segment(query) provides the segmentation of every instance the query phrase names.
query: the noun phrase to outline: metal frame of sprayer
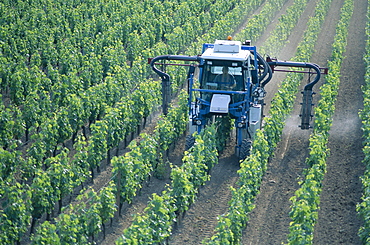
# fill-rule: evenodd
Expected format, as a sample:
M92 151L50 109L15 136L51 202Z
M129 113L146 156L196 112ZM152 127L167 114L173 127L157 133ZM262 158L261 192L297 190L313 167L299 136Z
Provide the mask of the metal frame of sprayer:
M301 129L309 129L311 119L313 87L320 79L321 74L327 74L327 68L320 68L317 64L301 62L281 61L268 57L264 59L257 51L256 46L251 46L249 40L242 43L237 41L225 40L218 40L213 44L203 44L202 55L195 56L175 55L162 55L148 60L151 67L162 79L163 114L167 114L168 104L171 98L170 77L165 71L158 69L155 65L189 65L188 77L189 137L195 132L199 132L218 116L229 116L235 120L236 136L235 154L242 160L250 154L251 143L256 132L262 125L264 98L266 94L264 86L271 80L274 71L309 73L309 80L303 91L303 100L301 114ZM231 73L233 88L220 88L220 83L214 82L214 79L221 75L221 67L226 67ZM161 60L176 60L192 62L191 64L176 64L156 63ZM308 71L300 70L277 70L276 66L308 68ZM186 148L192 146L187 144Z

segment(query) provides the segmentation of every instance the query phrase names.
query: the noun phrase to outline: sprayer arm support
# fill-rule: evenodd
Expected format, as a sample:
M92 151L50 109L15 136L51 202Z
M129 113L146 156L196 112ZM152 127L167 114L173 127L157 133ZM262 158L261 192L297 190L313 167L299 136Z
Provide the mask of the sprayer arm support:
M269 61L268 63L272 69L273 70L275 69L273 68L277 66L294 67L311 68L315 70L316 76L313 81L307 84L304 88L304 90L308 90L312 91L313 86L320 80L321 76L320 68L317 64L311 63L300 62L282 61Z
M175 60L190 61L194 61L198 62L200 61L200 57L198 56L193 56L175 55L163 55L153 58L150 62L150 64L152 68L162 79L163 80L168 80L168 82L170 78L168 74L160 70L155 66L155 62L156 62L160 60Z

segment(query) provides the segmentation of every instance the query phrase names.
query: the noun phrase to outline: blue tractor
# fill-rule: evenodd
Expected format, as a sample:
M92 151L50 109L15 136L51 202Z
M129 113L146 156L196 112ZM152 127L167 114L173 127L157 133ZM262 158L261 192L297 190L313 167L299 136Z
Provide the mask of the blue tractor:
M300 128L309 130L311 118L313 87L319 80L322 68L326 74L327 69L311 63L272 60L268 56L266 61L257 51L255 46L251 46L250 41L242 42L229 40L217 40L212 44L203 44L202 54L197 56L171 55L161 55L149 60L152 68L162 79L163 112L166 115L170 97L170 77L166 72L159 69L156 65L178 65L176 64L165 64L165 60L174 60L189 61L188 81L189 133L187 137L186 150L194 143L193 132L199 132L218 117L229 117L235 120L236 138L235 153L241 160L247 157L250 153L253 138L256 132L262 125L264 98L266 94L264 86L270 81L276 66L308 68L308 71L298 71L309 73L309 82L304 88ZM278 70L288 72L291 70ZM158 63L161 59L163 63Z

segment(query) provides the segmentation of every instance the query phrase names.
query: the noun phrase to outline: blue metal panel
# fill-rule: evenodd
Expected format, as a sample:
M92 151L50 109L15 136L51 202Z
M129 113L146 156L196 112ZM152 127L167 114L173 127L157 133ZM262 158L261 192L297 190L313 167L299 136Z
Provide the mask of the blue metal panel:
M214 44L212 44L204 43L203 45L202 52L203 54L205 50L209 48L214 48Z

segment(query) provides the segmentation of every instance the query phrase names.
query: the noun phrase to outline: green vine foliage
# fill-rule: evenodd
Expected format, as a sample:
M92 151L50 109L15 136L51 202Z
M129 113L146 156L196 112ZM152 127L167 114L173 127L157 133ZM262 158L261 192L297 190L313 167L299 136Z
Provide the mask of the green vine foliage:
M216 126L214 125L208 127L196 136L195 143L184 156L182 166L176 166L172 168L171 175L171 183L161 196L153 195L152 199L142 214L135 216L134 220L132 225L124 231L122 237L117 240L115 244L151 244L155 243L159 244L165 241L169 236L177 217L188 210L191 204L194 203L199 187L204 184L209 178L209 168L217 163L217 157L216 140L215 136ZM215 154L212 156L206 156L209 154Z
M369 112L370 104L370 50L370 40L369 36L370 32L370 1L368 1L367 18L366 32L367 36L366 45L366 51L363 58L366 66L365 79L365 85L362 87L364 108L360 111L359 115L362 122L362 128L364 136L364 145L363 150L364 156L363 162L366 166L366 170L363 176L361 176L361 179L363 187L363 194L361 198L362 201L357 205L356 209L360 216L363 220L363 225L359 228L358 234L363 244L370 244L370 144L369 146L370 140L370 110Z
M258 14L253 15L249 20L248 22L243 28L236 36L235 39L238 40L243 40L247 39L252 41L252 43L256 41L261 35L266 28L268 23L273 19L272 16L277 10L281 9L282 5L284 4L285 0L279 0L277 1L267 1L263 6L261 10Z
M105 224L108 220L113 218L117 208L116 203L116 201L114 193L116 193L116 187L113 181L110 181L108 186L104 187L100 192L99 195L99 201L101 204L98 208L98 212L102 223L104 235L105 237Z
M290 200L292 201L290 216L292 220L289 228L290 232L288 236L288 244L312 244L313 240L314 224L315 226L318 216L318 212L320 200L320 196L322 185L322 181L326 172L326 161L329 151L327 147L328 135L332 122L332 118L334 114L336 97L338 93L340 79L339 78L341 64L343 59L343 55L347 41L348 28L348 24L353 12L354 0L346 0L341 9L341 13L339 22L337 26L335 38L332 51L332 59L329 63L329 74L327 78L327 82L321 87L321 97L315 110L315 126L314 131L310 139L310 151L309 156L306 161L309 168L305 170L305 179L299 183L300 187L295 194Z
M57 233L56 226L48 221L44 221L37 229L37 234L39 234L35 236L34 233L31 238L31 244L34 245L53 244L57 245L61 245L62 244L59 237Z
M31 203L31 199L32 193L29 186L21 184L14 179L8 179L1 183L1 189L0 194L3 200L2 203L2 208L0 211L0 244L19 244L23 235L28 229L28 223L31 218L31 212L33 210L28 207L32 207Z
M6 99L2 98L0 120L6 130L0 133L1 147L11 153L1 152L2 159L6 158L8 163L13 163L12 168L2 167L2 172L19 177L23 181L27 179L31 181L41 169L55 174L59 171L63 171L61 164L65 164L72 170L59 179L53 174L49 184L54 187L58 185L66 191L81 185L90 178L94 179L94 170L98 171L102 160L110 157L110 150L118 145L128 135L136 130L142 119L148 117L158 104L160 96L160 83L150 80L152 72L146 63L146 58L166 53L173 47L178 48L171 53L180 53L192 45L195 39L210 31L200 42L208 42L231 33L243 16L260 5L262 0L249 1L247 6L235 0L229 1L194 0L192 4L175 1L160 1L122 2L114 0L103 3L95 0L90 2L56 1L31 1L5 1L0 3L0 13L3 28L0 32L1 39L6 41L1 44L2 55L0 59L0 89ZM180 110L172 115L174 123L163 123L168 127L161 132L163 151L156 149L156 153L165 151L171 143L165 142L166 135L171 137L172 143L186 127L187 115ZM70 139L77 154L69 154L70 160L56 158ZM26 155L15 149L23 143L28 143ZM72 214L59 219L63 221L76 218ZM177 131L176 135L166 134L168 129ZM153 154L151 150L143 150L140 154ZM157 160L152 158L148 160L153 167ZM212 165L214 160L209 156L207 164ZM30 222L25 218L23 226L29 226ZM90 137L86 137L85 131L91 132ZM31 204L27 203L27 209L31 210ZM84 137L79 135L82 128ZM59 233L64 230L57 226ZM86 242L81 237L80 242Z
M70 0L58 1L15 1L4 0L0 5L2 28L0 32L1 39L6 41L1 43L0 72L0 88L6 99L1 96L0 115L0 150L2 187L0 193L4 203L1 211L0 242L5 244L18 243L30 224L31 213L35 217L50 210L50 203L60 200L70 191L83 183L98 170L102 160L109 157L107 153L128 135L136 130L142 119L148 117L160 101L160 83L147 78L153 73L145 63L146 58L166 53L180 54L187 49L189 53L197 54L201 44L225 37L231 33L246 15L264 2L259 0L245 2L216 0L192 0L192 3L175 1L100 1L75 2ZM55 219L55 224L45 222L38 227L33 238L34 245L52 240L56 244L86 244L91 242L114 212L115 207L113 199L119 195L122 201L130 202L172 143L185 131L187 120L187 102L181 94L179 106L163 118L154 135L142 135L142 141L130 144L130 153L112 158L114 180L99 193L89 192L90 203L72 206ZM154 195L143 217L137 215L136 224L142 226L135 234L139 237L148 234L149 238L139 238L149 243L162 241L168 237L176 214L185 212L196 198L197 189L210 178L206 173L217 163L217 149L221 150L223 146L215 142L216 129L211 127L197 138L197 142L184 159L183 167L173 168L172 185L162 196ZM260 178L266 168L266 160L279 139L283 125L282 121L287 112L291 97L285 94L280 98L276 97L276 108L281 108L273 113L272 119L268 119L266 130L272 134L266 138L260 135L253 147L255 152L248 162L240 164L246 172L241 173L240 188L233 190L234 195L229 215L219 222L224 231L222 241L238 241L241 227L245 226L246 214L253 207L250 197L258 192L258 181L250 182L249 178ZM280 22L291 25L306 5L307 0L296 0L294 6ZM253 20L264 25L268 11L281 6L282 1L276 1L265 5L262 13ZM46 193L31 193L25 181L45 190L60 189ZM77 154L69 155L63 146L71 138ZM30 143L25 155L15 149L23 143ZM86 128L92 133L89 138L82 136L79 131ZM181 78L176 74L173 91L182 82ZM218 132L224 132L218 138L228 138L226 130L219 128ZM137 237L129 238L125 232L125 237L133 243L140 241ZM230 129L230 121L220 123ZM296 91L287 86L283 92ZM306 55L309 45L301 50ZM246 171L250 167L257 171Z

